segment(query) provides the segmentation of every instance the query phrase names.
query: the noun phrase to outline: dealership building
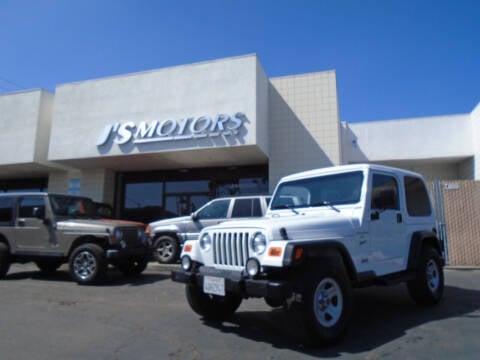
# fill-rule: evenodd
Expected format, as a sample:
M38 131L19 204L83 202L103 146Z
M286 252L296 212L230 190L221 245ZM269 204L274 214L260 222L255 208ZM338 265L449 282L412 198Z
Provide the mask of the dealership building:
M270 193L281 176L309 169L350 163L371 162L396 166L413 170L432 180L480 180L480 105L469 113L442 116L356 123L343 122L339 117L336 76L335 71L329 71L268 78L256 54L58 85L54 93L43 90L30 90L0 95L0 192L35 190L86 195L98 201L114 205L116 216L145 221L192 212L209 199L219 196Z

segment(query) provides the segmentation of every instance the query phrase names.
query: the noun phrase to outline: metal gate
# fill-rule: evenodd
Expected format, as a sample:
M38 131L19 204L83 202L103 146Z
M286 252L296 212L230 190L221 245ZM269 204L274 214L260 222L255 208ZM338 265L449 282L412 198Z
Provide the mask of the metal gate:
M443 245L444 257L447 264L449 263L448 244L445 213L445 209L443 189L444 185L440 180L436 180L432 182L433 203L436 219L436 227L438 234L437 234L439 238Z

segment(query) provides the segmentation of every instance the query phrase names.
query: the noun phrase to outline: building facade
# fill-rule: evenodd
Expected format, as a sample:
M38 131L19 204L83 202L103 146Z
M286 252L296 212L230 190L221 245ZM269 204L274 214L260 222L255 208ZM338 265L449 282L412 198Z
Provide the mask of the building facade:
M217 196L270 193L281 176L302 170L356 162L373 162L403 167L422 173L429 179L480 179L480 106L470 113L437 117L354 123L340 122L335 70L273 78L266 75L256 55L243 56L112 77L59 85L54 94L43 90L34 90L0 95L0 191L39 190L87 195L97 201L114 205L116 217L146 221L192 212L208 200Z

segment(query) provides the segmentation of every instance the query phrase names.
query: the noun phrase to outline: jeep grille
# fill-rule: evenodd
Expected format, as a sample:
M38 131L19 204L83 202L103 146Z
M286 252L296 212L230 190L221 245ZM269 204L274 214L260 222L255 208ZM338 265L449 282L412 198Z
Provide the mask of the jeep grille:
M249 233L239 232L241 233L233 232L215 232L212 234L213 248L213 260L215 265L229 266L235 268L243 268L249 256L249 246L248 248Z
M131 248L138 247L142 245L142 238L138 236L138 228L134 227L132 228L121 228L121 230L123 234L123 238L126 243L126 247Z

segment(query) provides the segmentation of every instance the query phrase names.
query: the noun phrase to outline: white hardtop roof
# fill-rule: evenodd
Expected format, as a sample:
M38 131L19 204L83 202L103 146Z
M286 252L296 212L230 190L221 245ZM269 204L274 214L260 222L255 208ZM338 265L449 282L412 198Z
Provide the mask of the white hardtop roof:
M394 173L404 175L408 175L416 177L422 177L420 174L403 169L388 166L373 164L353 164L349 165L343 165L310 170L289 175L282 178L280 182L296 180L304 178L308 178L312 177L332 174L345 172L373 170Z

